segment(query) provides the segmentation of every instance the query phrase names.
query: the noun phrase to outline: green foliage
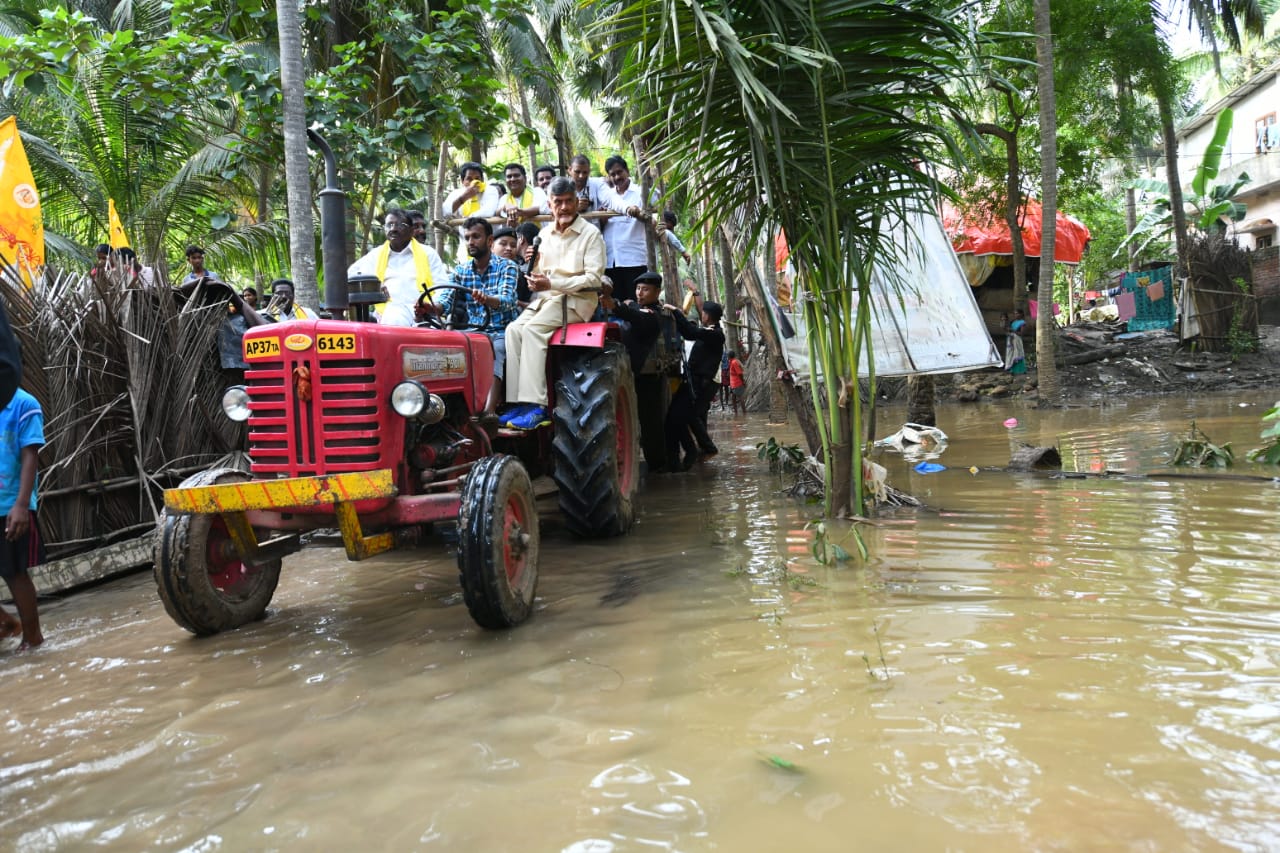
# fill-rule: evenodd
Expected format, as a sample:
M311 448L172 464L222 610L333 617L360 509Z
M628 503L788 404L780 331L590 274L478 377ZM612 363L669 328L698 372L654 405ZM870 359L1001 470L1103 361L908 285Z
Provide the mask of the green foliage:
M0 36L0 110L18 113L44 198L51 248L87 247L105 238L106 199L114 197L133 244L148 262L179 256L186 242L208 243L210 266L224 274L238 268L274 274L287 266L286 230L272 217L283 212L281 104L274 1L265 0L134 0L99 15L99 5L45 2L50 6L27 18L27 29ZM320 126L338 155L355 210L382 204L372 197L383 174L430 168L440 141L461 145L496 135L511 119L498 94L502 89L483 35L490 19L505 19L513 5L504 0L424 7L349 3L336 23L321 6L305 9L304 42L309 51L308 120ZM61 261L77 265L89 259L78 253Z
M873 366L870 285L873 268L888 269L895 248L886 225L916 209L930 209L941 187L919 163L959 156L959 145L942 118L955 112L946 86L965 74L966 31L936 14L936 4L919 0L850 3L845 0L747 0L729 5L691 0L640 0L622 7L590 34L623 56L618 84L610 94L633 109L631 127L641 133L668 180L688 187L693 207L721 217L740 210L746 236L781 227L787 232L798 277L797 298L805 313L811 363L822 366L821 382L810 383L826 460L824 498L828 515L860 513L862 410L856 384L862 365Z
M823 565L846 562L852 559L851 555L840 543L831 541L827 522L820 520L815 520L806 526L814 529L814 539L810 549L815 560ZM860 532L856 526L851 525L845 537L852 537L861 558L865 560L869 554Z
M758 443L756 447L759 459L768 461L770 470L779 473L791 470L802 464L805 458L805 454L797 444L784 445L777 442L776 438L771 436L767 442Z
M1274 406L1265 412L1261 419L1264 425L1259 436L1266 442L1261 448L1253 449L1247 456L1250 460L1272 465L1280 464L1280 401Z
M1254 333L1245 328L1244 317L1247 306L1250 291L1248 283L1243 278L1235 277L1232 282L1243 297L1236 300L1230 325L1228 330L1226 343L1232 362L1236 362L1242 354L1256 352L1258 348L1258 340Z
M1218 116L1214 133L1190 186L1193 195L1185 199L1185 206L1197 227L1204 232L1225 229L1224 218L1236 222L1241 221L1246 213L1246 206L1232 199L1251 179L1247 173L1240 173L1233 182L1222 184L1210 184L1218 175L1224 150L1228 141L1233 121L1233 111L1225 108ZM1120 247L1140 240L1139 251L1145 249L1152 241L1167 239L1173 228L1172 202L1169 197L1169 187L1166 182L1145 178L1132 181L1131 187L1152 194L1151 207L1140 219L1134 230Z
M1234 454L1229 443L1219 446L1211 442L1206 434L1199 430L1194 421L1190 424L1189 435L1180 441L1169 463L1175 466L1202 467L1230 467L1234 461Z

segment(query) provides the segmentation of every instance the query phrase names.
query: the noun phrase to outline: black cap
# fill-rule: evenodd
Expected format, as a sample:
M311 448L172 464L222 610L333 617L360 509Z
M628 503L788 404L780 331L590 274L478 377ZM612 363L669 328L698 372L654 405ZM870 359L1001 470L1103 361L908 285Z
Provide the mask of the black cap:
M635 278L634 283L637 287L642 284L655 286L661 289L662 283L662 276L655 272L645 272Z
M706 314L716 322L720 321L723 315L723 308L719 303L711 301L705 301L702 306L702 312Z
M516 230L506 226L502 226L495 229L493 233L494 240L501 237L516 237Z

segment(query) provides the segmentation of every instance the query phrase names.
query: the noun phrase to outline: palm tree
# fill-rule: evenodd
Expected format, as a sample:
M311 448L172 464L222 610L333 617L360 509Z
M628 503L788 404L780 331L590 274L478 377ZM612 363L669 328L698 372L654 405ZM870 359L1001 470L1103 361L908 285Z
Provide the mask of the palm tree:
M42 196L48 248L55 263L75 269L91 263L93 245L106 239L108 198L115 201L132 244L142 258L164 271L167 257L181 257L184 244L195 241L207 246L211 268L226 272L233 268L283 269L281 227L270 222L241 225L254 203L255 190L247 180L226 177L235 166L234 143L239 141L239 112L233 104L219 103L194 87L189 100L170 109L134 109L118 89L118 71L102 41L114 31L130 28L138 45L164 35L169 24L168 5L152 0L139 0L126 4L78 4L75 11L89 14L87 26L95 37L90 48L68 58L64 69L38 71L32 84L10 87L0 102L0 109L21 115L25 143ZM11 26L25 26L21 33L38 39L40 20L10 19Z
M304 87L306 78L303 61L301 22L297 3L292 0L277 0L277 10L283 114L285 171L289 225L289 239L292 276L298 301L314 310L319 307L315 259L315 234L311 203L310 166L307 151L307 125Z
M688 190L694 208L719 212L742 207L743 198L766 201L752 206L745 230L752 234L776 225L786 229L801 282L813 365L821 365L821 380L811 382L826 465L826 509L829 515L854 515L862 512L862 410L856 383L862 366L872 367L870 282L873 266L892 249L884 227L909 211L928 206L940 187L917 165L952 150L939 114L951 106L942 84L962 73L958 61L965 32L932 12L933 3L908 1L892 3L869 0L750 0L734 3L731 11L695 0L636 0L588 36L625 56L615 98L633 106L634 126L646 127L653 157L677 183L701 176Z
M1053 305L1054 255L1056 235L1057 187L1057 144L1056 93L1054 85L1054 52L1050 13L1050 0L1034 0L1034 14L1038 71L1039 111L1041 146L1041 178L1042 210L1048 212L1042 218L1041 252L1037 298L1037 373L1041 403L1055 405L1060 399L1059 381L1055 362L1056 326L1052 309Z

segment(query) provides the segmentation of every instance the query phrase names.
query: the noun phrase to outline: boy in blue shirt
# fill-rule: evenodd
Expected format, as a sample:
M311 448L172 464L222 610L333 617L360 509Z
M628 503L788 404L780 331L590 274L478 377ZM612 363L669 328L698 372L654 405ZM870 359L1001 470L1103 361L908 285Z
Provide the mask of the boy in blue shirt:
M22 635L19 651L34 648L44 642L39 623L36 591L28 569L44 561L43 544L35 521L38 450L44 443L42 410L33 396L19 387L9 404L0 412L0 507L7 507L3 540L0 544L0 578L4 579L16 604L18 620L0 608L0 638Z

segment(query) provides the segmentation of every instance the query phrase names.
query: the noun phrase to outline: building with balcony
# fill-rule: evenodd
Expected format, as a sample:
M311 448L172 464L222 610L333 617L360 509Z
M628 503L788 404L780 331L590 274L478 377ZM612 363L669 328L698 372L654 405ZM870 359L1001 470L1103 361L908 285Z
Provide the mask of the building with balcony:
M1247 207L1243 220L1233 224L1232 231L1243 248L1253 250L1253 293L1259 300L1260 320L1269 323L1280 323L1280 235L1276 232L1280 217L1280 122L1280 61L1268 66L1183 126L1178 132L1180 175L1185 198L1189 194L1191 182L1212 138L1217 117L1224 108L1234 110L1234 120L1215 183L1231 183L1244 172L1250 179L1233 198Z

